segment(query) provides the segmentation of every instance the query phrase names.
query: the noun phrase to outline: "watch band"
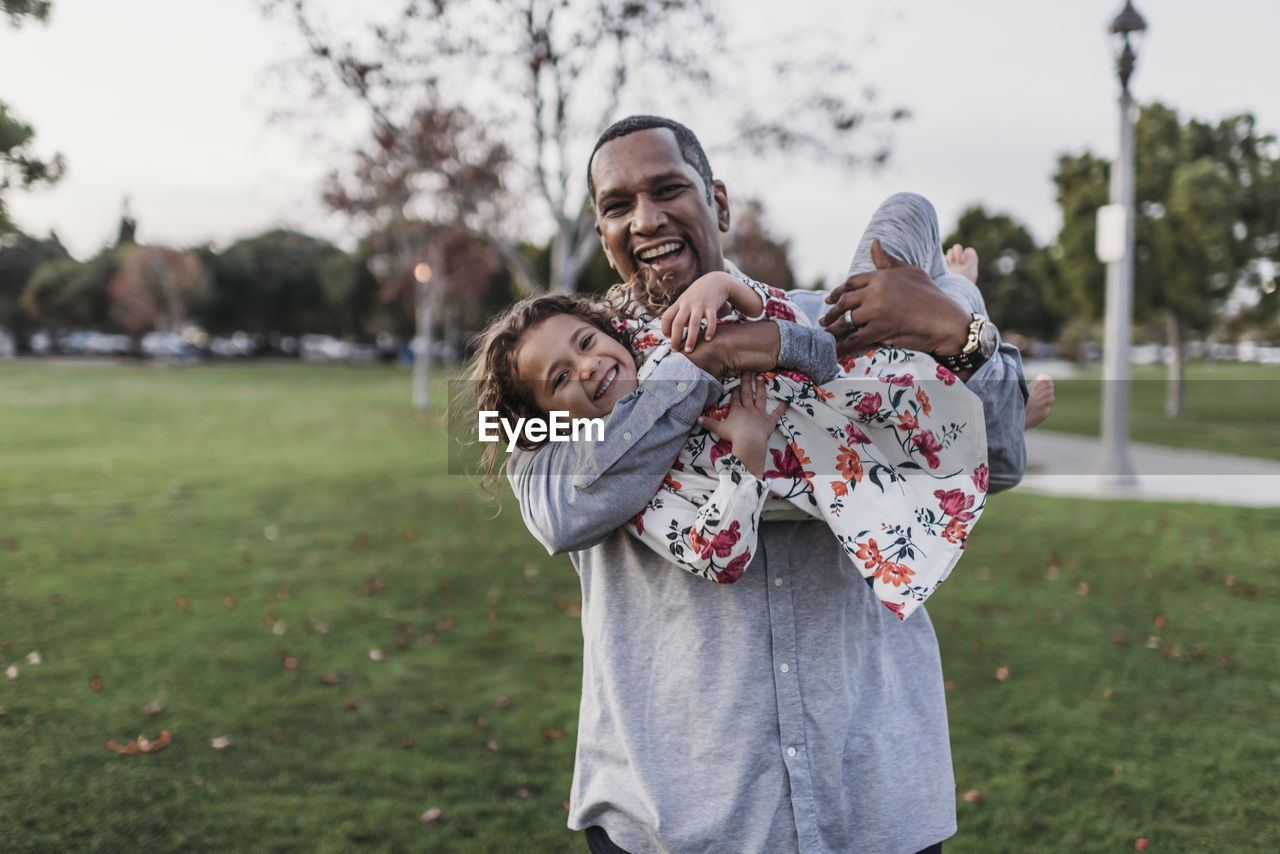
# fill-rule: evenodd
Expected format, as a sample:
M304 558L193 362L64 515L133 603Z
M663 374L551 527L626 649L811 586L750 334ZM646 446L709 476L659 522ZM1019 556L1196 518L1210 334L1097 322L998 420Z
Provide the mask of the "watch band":
M986 351L980 346L983 327L989 323L988 319L980 313L975 312L970 315L970 321L966 343L959 354L944 355L934 354L934 358L941 364L953 372L972 371L982 366L990 357L991 353Z

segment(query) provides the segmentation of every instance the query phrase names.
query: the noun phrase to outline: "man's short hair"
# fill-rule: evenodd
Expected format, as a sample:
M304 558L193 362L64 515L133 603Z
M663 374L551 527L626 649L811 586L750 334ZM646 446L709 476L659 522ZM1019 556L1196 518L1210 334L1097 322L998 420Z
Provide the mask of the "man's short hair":
M697 137L688 127L674 120L650 115L635 115L617 121L604 130L596 142L587 163L587 184L591 203L594 208L595 184L591 173L595 154L602 146L611 140L644 130L660 128L667 128L674 133L683 160L694 169L702 179L708 204L712 202L713 175L706 154Z

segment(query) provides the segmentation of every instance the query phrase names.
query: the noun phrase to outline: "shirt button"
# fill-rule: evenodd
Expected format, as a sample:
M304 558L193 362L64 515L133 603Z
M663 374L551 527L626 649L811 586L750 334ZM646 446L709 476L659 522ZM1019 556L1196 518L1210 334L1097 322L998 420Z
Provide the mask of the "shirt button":
M795 747L789 747L786 752L789 757L794 757L797 752Z
M677 392L683 392L688 388L687 383L683 382L678 382L676 388Z
M781 672L785 673L789 672L789 665L786 663L781 663L780 668Z
M783 581L781 577L775 577L774 583L776 587L780 587L783 585Z
M623 436L624 440L631 440L632 436L632 433L628 431L629 432L624 432Z

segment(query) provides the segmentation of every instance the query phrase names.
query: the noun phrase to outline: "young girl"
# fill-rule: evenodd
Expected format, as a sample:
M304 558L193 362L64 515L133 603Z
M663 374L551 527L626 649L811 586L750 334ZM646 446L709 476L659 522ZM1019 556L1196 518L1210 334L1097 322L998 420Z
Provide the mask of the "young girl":
M740 578L755 552L759 520L808 516L825 520L880 600L903 620L930 595L959 559L967 532L986 504L986 444L981 404L956 378L927 355L881 346L860 357L841 360L842 375L820 387L799 374L771 373L727 382L725 396L699 420L658 493L627 529L670 561L709 580L730 584ZM489 326L472 365L479 410L495 410L508 420L566 410L572 418L603 417L624 396L643 389L644 378L675 350L659 332L689 351L713 337L717 323L766 317L801 318L781 291L718 271L699 278L658 318L642 310L635 321L565 296L545 296L519 303ZM481 461L488 476L494 476L497 447L489 444ZM532 451L537 446L522 438L520 446Z

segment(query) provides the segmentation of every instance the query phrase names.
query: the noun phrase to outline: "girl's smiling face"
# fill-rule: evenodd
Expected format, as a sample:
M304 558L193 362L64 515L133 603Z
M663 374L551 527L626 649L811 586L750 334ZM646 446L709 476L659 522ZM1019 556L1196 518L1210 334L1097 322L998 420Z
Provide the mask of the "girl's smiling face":
M538 407L545 412L567 411L570 418L594 418L610 413L617 401L637 388L637 371L634 358L625 346L581 317L559 313L529 328L521 338L515 361L517 375Z

